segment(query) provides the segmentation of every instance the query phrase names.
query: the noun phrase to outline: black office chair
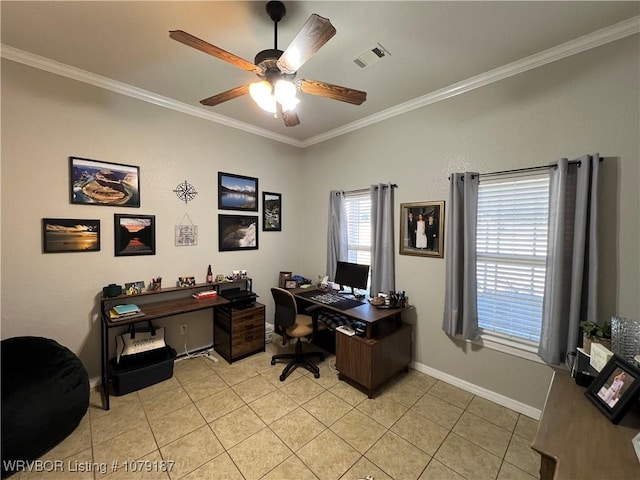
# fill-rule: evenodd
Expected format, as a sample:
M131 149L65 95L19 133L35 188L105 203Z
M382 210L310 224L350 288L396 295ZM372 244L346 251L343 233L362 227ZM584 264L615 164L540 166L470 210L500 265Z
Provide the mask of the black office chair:
M299 365L301 365L313 373L315 378L320 378L319 367L308 359L314 357L319 357L322 362L324 359L324 353L320 352L309 352L303 353L301 338L312 336L315 332L317 323L310 315L298 313L295 297L289 291L279 288L270 288L275 302L275 321L284 337L297 338L294 354L278 354L272 356L271 365L275 365L277 360L291 360L284 369L280 376L280 381L284 381L290 372Z

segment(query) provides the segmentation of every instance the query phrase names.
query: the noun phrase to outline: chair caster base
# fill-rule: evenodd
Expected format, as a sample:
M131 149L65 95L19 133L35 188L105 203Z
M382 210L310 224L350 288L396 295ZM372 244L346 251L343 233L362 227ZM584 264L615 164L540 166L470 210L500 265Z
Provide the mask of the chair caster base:
M285 381L286 377L285 375L280 375L279 380L280 378L281 383L283 381Z
M271 361L271 365L275 365L276 363L276 361L272 359Z
M319 377L320 379L320 374L318 373L314 373L314 378L318 379Z

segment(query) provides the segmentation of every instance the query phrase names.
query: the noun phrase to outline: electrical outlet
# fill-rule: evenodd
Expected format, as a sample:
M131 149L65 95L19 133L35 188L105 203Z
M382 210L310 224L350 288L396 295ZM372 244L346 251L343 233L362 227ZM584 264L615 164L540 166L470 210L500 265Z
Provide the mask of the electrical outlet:
M181 336L185 336L187 333L187 325L185 324L181 324L180 327L180 334Z

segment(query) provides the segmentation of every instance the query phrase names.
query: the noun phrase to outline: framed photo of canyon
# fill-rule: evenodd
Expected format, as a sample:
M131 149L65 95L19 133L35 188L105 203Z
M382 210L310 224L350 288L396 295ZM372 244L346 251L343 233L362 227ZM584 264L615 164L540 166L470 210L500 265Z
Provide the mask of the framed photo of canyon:
M114 218L115 256L124 256L155 255L155 215L136 215L114 214Z
M70 172L69 176L70 194L70 203L75 204L126 207L140 208L140 174L139 167L135 166L113 163L77 157L69 157Z
M258 249L258 216L244 215L228 215L218 214L219 251L229 251Z

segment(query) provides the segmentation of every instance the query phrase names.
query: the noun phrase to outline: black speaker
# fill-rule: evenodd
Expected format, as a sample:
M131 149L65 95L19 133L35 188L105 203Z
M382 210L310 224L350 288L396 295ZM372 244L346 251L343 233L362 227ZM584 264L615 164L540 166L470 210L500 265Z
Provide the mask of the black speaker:
M586 354L582 348L579 348L576 353L571 373L577 384L583 387L589 387L592 381L598 376L599 372L590 365L590 356Z

